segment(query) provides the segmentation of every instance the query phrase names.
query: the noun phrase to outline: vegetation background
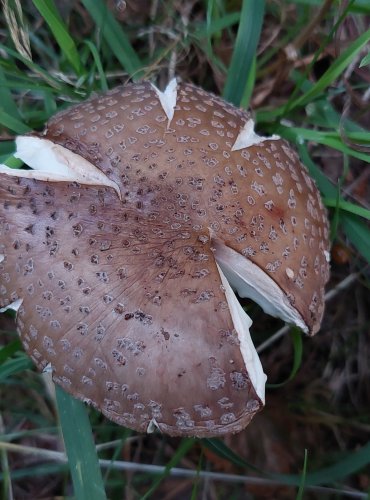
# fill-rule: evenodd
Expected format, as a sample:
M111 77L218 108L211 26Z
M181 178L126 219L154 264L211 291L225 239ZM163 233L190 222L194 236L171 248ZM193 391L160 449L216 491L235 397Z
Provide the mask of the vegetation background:
M235 104L252 108L259 128L266 133L277 133L293 142L317 182L330 213L332 246L331 280L327 290L327 308L320 334L309 340L266 315L250 301L241 302L255 322L253 333L269 383L266 408L243 433L222 439L176 439L158 435L140 435L116 425L57 390L55 394L48 378L35 372L14 331L14 319L9 312L0 315L0 497L18 500L55 498L102 499L211 499L370 498L370 385L369 290L370 232L368 227L370 191L370 4L368 0L168 0L105 1L101 0L2 0L0 19L0 162L16 168L21 166L13 156L15 135L41 128L50 115L96 91L103 91L129 79L150 78L162 87L175 75L219 94Z

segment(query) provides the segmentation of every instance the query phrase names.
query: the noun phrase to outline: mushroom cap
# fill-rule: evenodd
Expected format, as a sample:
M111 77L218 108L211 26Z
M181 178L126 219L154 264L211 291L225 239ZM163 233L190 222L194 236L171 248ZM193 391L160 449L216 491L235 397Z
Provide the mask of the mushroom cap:
M43 134L19 139L18 146L39 143L63 154L65 164L74 171L70 174L53 175L0 172L0 308L8 307L18 299L17 325L26 350L41 370L51 363L54 380L77 397L93 405L115 422L144 432L155 427L171 435L213 436L242 430L263 405L265 376L249 336L250 321L236 299L229 284L242 296L253 297L266 311L296 324L311 334L319 329L324 307L324 286L330 273L326 256L329 249L327 217L316 186L294 152L284 140L256 136L249 114L194 86L171 82L166 92L160 92L147 81L121 86L57 114L48 122ZM86 182L82 170L94 171L91 182ZM73 167L81 158L84 168Z

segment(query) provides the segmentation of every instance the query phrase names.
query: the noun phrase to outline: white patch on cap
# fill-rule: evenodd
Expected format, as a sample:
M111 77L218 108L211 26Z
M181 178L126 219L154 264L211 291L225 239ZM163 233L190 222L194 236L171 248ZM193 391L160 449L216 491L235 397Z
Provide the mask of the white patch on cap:
M0 263L4 261L5 257L3 254L0 254Z
M308 333L308 328L299 312L292 306L283 290L266 273L250 260L217 240L212 243L215 248L215 258L233 289L236 290L240 297L247 297L255 301L266 313L279 318L291 324L295 324L306 333Z
M0 313L3 313L7 311L8 310L12 310L16 312L18 312L18 311L21 306L23 302L23 299L21 298L19 299L18 299L6 306L2 308L0 308Z
M288 277L288 278L292 280L294 277L294 273L292 269L290 268L286 268L286 274Z
M237 333L240 344L240 350L250 379L256 393L262 402L265 403L265 385L267 377L264 372L258 355L251 338L250 333L250 328L252 324L252 320L246 313L241 306L220 266L217 264L218 269L225 292L226 298L228 304L234 327Z
M168 119L168 127L173 119L174 113L174 109L176 105L177 97L177 81L174 77L168 84L164 92L160 91L153 83L152 86L158 97L160 101L162 107Z
M43 367L42 373L52 373L54 369L50 361L44 368Z
M232 151L236 151L256 145L267 140L278 140L281 138L277 135L273 135L270 137L260 136L254 132L254 123L253 119L249 119L240 131L233 146L232 147Z
M55 369L51 363L49 362L43 369L41 374L43 382L44 382L47 392L50 398L54 403L56 406L56 396L55 385L52 378L53 377L53 373Z
M79 155L74 153L60 145L55 144L49 140L41 138L28 136L19 136L16 140L16 145L17 149L14 156L20 159L28 166L35 170L23 170L11 168L4 165L0 165L0 173L15 176L53 182L54 181L75 182L87 185L100 185L113 188L121 200L121 194L118 185L107 177L103 172Z
M152 418L147 427L147 428L146 432L149 434L153 433L157 430L161 431L160 430L160 428L155 418Z
M325 250L324 251L324 255L327 262L330 263L331 259L331 256L329 251Z

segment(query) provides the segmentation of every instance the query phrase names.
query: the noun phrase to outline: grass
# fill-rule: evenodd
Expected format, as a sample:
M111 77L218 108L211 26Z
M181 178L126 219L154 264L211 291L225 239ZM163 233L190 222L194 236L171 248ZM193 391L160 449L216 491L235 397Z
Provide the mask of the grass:
M50 0L27 2L4 0L0 31L0 161L16 168L21 165L11 156L14 146L14 136L42 126L51 114L96 92L130 79L152 78L163 84L174 73L238 104L251 105L260 129L292 140L317 183L330 213L332 229L332 277L328 291L343 282L329 302L321 331L314 339L303 339L297 332L277 337L273 343L265 343L281 325L279 321L265 316L254 304L242 301L255 320L254 342L265 346L261 355L270 383L267 394L267 407L242 434L219 440L172 439L158 435L142 436L115 425L57 389L56 398L45 376L37 374L22 350L9 313L0 314L0 483L3 498L75 497L79 499L160 498L367 498L370 487L370 401L369 280L370 244L369 218L370 102L369 25L370 7L367 0L335 1L293 0L235 2L224 0L189 2L126 2L109 1L87 0L71 3Z

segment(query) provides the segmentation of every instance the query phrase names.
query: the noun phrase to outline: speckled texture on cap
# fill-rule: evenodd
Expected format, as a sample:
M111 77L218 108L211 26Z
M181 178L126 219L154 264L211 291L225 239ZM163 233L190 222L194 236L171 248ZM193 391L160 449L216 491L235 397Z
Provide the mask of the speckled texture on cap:
M57 114L49 121L42 136L65 147L94 164L120 187L121 201L113 188L26 179L0 174L0 255L0 308L19 298L24 299L17 317L18 327L26 350L41 370L51 362L54 380L71 393L100 409L108 418L143 432L153 420L163 432L173 435L207 436L240 431L262 406L248 376L216 264L211 235L259 266L279 285L313 334L318 330L323 312L324 286L329 276L325 252L329 250L327 218L317 188L285 140L269 140L232 152L233 145L250 115L192 85L178 83L176 107L170 123L151 84L145 82L118 88Z

